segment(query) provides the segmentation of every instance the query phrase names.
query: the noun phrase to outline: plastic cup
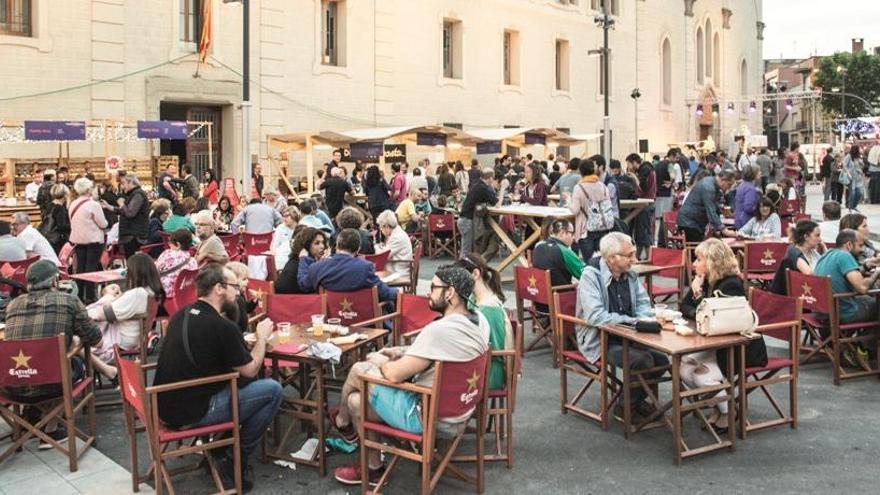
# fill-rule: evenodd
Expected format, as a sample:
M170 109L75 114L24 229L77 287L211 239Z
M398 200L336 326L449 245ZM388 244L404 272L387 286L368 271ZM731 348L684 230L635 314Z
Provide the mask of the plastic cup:
M290 322L279 322L278 325L278 338L279 344L285 344L289 342L291 334L290 333Z
M341 318L331 318L327 320L328 327L329 333L338 333L341 327Z
M312 315L311 318L313 333L314 337L320 337L323 335L324 327L324 315Z

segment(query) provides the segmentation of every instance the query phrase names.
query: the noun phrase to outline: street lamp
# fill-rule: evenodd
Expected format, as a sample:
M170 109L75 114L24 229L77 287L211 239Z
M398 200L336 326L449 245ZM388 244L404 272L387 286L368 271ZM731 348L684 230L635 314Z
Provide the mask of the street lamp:
M249 85L249 0L223 0L223 3L241 3L243 10L242 17L243 21L242 32L242 55L243 59L242 64L242 135L241 149L242 170L243 171L242 180L244 194L247 198L250 194L251 182L250 130L251 122L251 107Z
M609 48L609 30L613 29L615 22L610 15L610 1L603 1L603 14L594 18L595 24L603 29L603 45L602 49L603 59L604 112L603 119L603 144L606 163L610 163L611 159L610 120L610 111L609 62L610 49Z

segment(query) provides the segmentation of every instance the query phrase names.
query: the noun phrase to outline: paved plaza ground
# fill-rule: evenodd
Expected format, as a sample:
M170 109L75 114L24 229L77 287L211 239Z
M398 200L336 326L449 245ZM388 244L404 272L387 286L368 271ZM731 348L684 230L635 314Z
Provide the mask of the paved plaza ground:
M491 494L674 493L789 493L826 492L875 493L877 460L880 456L880 419L875 411L880 407L878 379L860 379L834 387L829 364L819 362L802 367L799 384L799 428L795 430L785 427L752 433L731 452L722 451L684 461L681 467L674 465L671 435L666 429L656 429L625 441L621 427L613 423L607 432L576 415L559 413L559 373L551 367L550 353L545 350L527 354L519 387L514 427L515 459L513 470L500 465L486 465L486 492ZM88 453L78 474L67 474L65 462L57 452L31 453L32 447L0 467L0 494L128 493L128 441L123 432L121 408L100 410L98 449ZM357 494L360 488L340 486L330 475L321 479L314 468L302 467L295 471L256 461L256 494L293 493ZM418 471L412 463L402 462L385 493L397 494L416 493ZM174 479L178 493L194 494L211 493L213 486L204 471ZM473 489L448 478L440 481L436 494L469 493ZM421 288L425 290L433 272L445 260L425 260L421 270ZM817 187L811 187L808 211L818 217L822 197ZM685 420L686 439L706 439L693 418ZM353 461L357 456L334 454L328 459L331 468ZM769 405L756 397L752 403L752 415L769 414ZM787 394L783 386L775 390L786 408ZM865 206L862 212L880 216L880 208ZM300 444L290 444L291 450L297 450Z

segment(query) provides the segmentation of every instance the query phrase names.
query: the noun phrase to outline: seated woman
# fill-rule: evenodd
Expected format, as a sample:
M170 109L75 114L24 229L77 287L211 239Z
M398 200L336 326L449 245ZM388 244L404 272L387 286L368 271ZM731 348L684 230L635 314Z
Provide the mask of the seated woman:
M851 229L860 233L864 240L863 250L857 256L857 262L867 268L873 268L880 265L880 254L870 240L870 230L866 216L860 213L849 213L841 218L839 224L839 231L846 229Z
M217 208L214 211L214 217L218 225L218 230L223 231L229 231L229 226L232 222L235 216L235 209L229 197L227 195L220 198Z
M758 208L755 215L744 225L737 232L739 236L755 239L780 239L782 236L780 218L776 212L776 207L771 199L764 197L759 202Z
M696 274L680 305L681 311L684 317L693 320L696 316L697 308L704 298L713 297L717 291L726 296L747 296L737 259L730 247L719 239L711 238L699 244L695 251L697 258L694 264ZM721 383L725 380L723 370L727 370L727 350L723 349L716 352L704 352L691 354L683 359L681 367L682 380L691 388L711 385ZM767 361L766 348L762 337L749 341L746 350L746 367L763 366ZM728 415L727 402L718 404L716 413L710 419L710 423L714 424L717 430L724 431L728 428L730 419ZM727 395L723 390L719 395Z
M328 236L324 231L310 227L299 225L296 229L294 236L291 242L291 255L276 279L274 287L277 294L300 294L307 293L298 285L297 276L301 256L309 256L316 260L321 259L327 250Z
M282 223L276 227L273 236L270 250L274 253L276 269L283 267L287 264L291 251L291 243L293 236L294 230L300 219L300 212L296 207L290 206L285 209L282 214Z
M114 379L117 373L116 367L112 366L114 359L113 346L117 345L126 350L139 348L141 340L142 319L147 313L150 301L155 300L161 304L165 297L158 270L153 260L145 253L136 253L127 259L127 267L126 286L130 288L116 298L117 292L108 288L99 300L87 308L89 317L98 323L103 335L101 347L92 349L92 360L96 369L109 378Z
M150 218L148 230L147 244L157 244L163 242L160 232L165 232L163 225L166 220L171 216L171 210L170 201L163 198L159 198L152 203L152 208L150 214ZM156 254L157 257L161 249Z
M515 344L512 327L507 311L504 306L505 297L503 293L500 274L489 266L483 258L477 253L469 253L463 258L458 260L455 264L465 269L472 274L474 281L474 287L473 294L477 311L485 317L490 329L489 342L491 350L510 350L514 348ZM504 389L506 382L505 366L506 362L504 357L498 356L492 358L489 374L489 388L493 390Z
M397 278L410 278L410 266L413 256L413 247L410 239L406 232L398 225L397 215L392 211L386 210L380 214L376 221L381 232L386 242L376 245L376 254L388 251L390 252L385 272L389 274L395 274Z
M163 251L156 261L156 267L159 272L161 280L167 298L174 297L174 285L181 271L185 269L194 270L198 268L198 264L195 258L191 255L189 251L193 238L192 234L184 228L175 230L171 233L169 241L169 249Z
M787 294L786 277L787 270L795 270L801 273L811 275L820 256L819 249L825 250L821 237L821 230L818 224L811 220L800 220L791 230L790 239L791 245L788 249L785 257L776 272L773 280L770 285L769 290L774 293L783 295Z
M195 228L189 216L195 208L196 199L190 198L185 198L172 207L172 216L163 222L163 227L166 232L172 232L180 228L185 228L195 234Z
M246 295L249 277L248 266L240 262L230 262L225 265L235 274L238 281L238 292L236 295L236 302L235 309L231 308L224 308L224 312L229 319L237 324L242 333L248 332L249 328L248 322L250 314L254 311L258 303L256 300L248 301Z

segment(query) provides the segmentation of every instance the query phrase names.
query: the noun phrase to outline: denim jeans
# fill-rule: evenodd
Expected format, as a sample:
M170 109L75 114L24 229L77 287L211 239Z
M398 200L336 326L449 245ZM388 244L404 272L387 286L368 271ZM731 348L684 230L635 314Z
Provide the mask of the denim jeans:
M635 371L642 370L669 364L669 360L666 355L656 351L639 347L632 344L629 347L629 358L630 370ZM616 343L608 343L608 353L609 361L614 365L621 368L623 364L623 348L622 344ZM631 404L636 405L645 400L645 393L640 386L632 388L631 396ZM637 383L636 378L632 382Z
M474 244L475 241L473 227L473 219L462 217L460 217L457 222L457 226L461 236L460 255L462 258L467 254L476 250Z
M864 195L863 189L859 187L851 187L850 191L847 198L847 207L851 210L857 209Z
M271 379L259 379L238 390L238 402L240 426L240 437L242 454L245 459L256 449L262 436L274 418L279 408L282 395L282 388L279 383ZM232 413L229 387L226 387L211 398L208 411L202 419L193 426L202 426L231 421Z

